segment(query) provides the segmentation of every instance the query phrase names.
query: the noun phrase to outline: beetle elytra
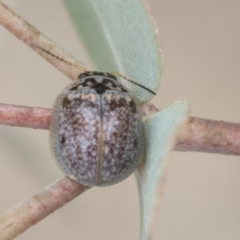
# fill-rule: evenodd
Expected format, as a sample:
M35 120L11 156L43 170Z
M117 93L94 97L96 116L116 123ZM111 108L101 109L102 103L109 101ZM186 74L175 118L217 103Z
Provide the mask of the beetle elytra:
M130 80L118 73L109 73L85 71L79 75L78 80L68 85L58 96L53 106L53 111L50 129L50 146L53 157L63 173L70 178L81 184L88 186L108 186L119 182L125 179L136 169L140 162L143 154L144 146L144 142L142 116L139 102L126 87L119 83L116 76L120 76L141 87L154 94L155 93L143 86ZM31 45L71 65L74 65L69 63L40 47Z
M98 72L85 72L79 76L77 81L67 86L58 97L53 108L53 115L51 124L50 137L51 147L53 155L63 173L81 184L89 186L104 186L116 183L128 177L137 167L141 159L143 151L143 129L140 109L138 101L132 97L127 89L118 82L115 76Z

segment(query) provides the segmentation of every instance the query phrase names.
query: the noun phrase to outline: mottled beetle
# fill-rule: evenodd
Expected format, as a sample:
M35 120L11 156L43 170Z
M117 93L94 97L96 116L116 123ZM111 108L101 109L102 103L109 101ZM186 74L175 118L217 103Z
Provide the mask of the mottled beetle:
M53 107L53 113L50 128L50 145L51 151L58 165L64 174L74 180L86 186L107 186L117 183L126 178L135 170L140 163L144 148L144 142L142 116L138 100L133 96L129 90L117 81L116 75L121 75L117 73L113 74L94 71L95 72L86 71L78 76L78 80L70 84L59 94ZM64 60L37 46L33 46L65 62ZM139 84L127 79L135 84L140 86L153 93L152 91Z

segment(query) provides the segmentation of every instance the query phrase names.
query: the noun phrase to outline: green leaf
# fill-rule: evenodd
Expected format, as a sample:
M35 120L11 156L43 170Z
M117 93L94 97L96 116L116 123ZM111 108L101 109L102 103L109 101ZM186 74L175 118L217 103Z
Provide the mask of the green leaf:
M141 216L141 240L152 239L153 232L157 214L160 206L160 202L163 190L165 184L169 155L174 146L177 131L182 124L187 120L188 110L188 104L185 100L181 102L178 102L163 110L153 115L144 123L145 139L146 148L145 151L145 157L143 162L136 173L138 183L140 200Z
M69 12L77 31L81 37L86 47L91 58L96 65L98 70L110 72L117 71L129 78L156 92L160 84L161 66L161 59L152 22L147 14L143 5L142 1L138 0L63 0ZM123 80L125 84L141 102L148 102L153 96L151 93L137 86Z

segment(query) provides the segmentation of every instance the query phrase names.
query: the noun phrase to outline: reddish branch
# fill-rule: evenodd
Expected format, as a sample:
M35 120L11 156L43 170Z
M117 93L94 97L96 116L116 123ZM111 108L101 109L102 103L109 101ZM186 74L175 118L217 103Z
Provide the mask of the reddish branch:
M240 155L240 124L209 120L191 117L187 123L183 127L179 133L175 150L180 151L195 151L226 154L231 155ZM0 104L0 124L3 124L13 126L34 128L41 129L49 129L51 114L51 109L19 106L14 105ZM150 103L142 105L142 109L147 116L156 112L158 110Z
M2 124L12 126L27 127L37 129L49 129L51 116L51 109L35 107L18 106L10 104L0 104L0 124Z
M88 188L81 185L73 181L66 177L60 179L54 183L44 189L40 192L34 195L30 198L12 208L0 217L0 240L8 240L12 239L53 212L61 207L65 204L73 199L88 189Z
M177 144L175 150L180 151L193 151L214 153L218 153L230 155L240 155L240 123L230 123L222 121L216 121L198 118L193 118L192 116L182 129L177 140Z

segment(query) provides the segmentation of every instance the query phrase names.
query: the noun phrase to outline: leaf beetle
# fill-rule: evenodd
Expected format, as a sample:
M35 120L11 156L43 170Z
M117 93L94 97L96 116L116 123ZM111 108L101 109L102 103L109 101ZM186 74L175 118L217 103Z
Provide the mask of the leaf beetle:
M85 71L79 75L77 80L66 86L58 96L53 106L53 110L50 128L50 148L53 156L58 166L65 175L79 183L86 186L108 186L122 181L135 171L139 164L143 155L144 147L144 141L142 115L139 102L131 93L130 91L117 80L117 76L122 77L154 94L151 90L125 77L118 73L107 73L95 71ZM73 64L69 63L48 51L36 45L31 45L34 47L73 66Z

